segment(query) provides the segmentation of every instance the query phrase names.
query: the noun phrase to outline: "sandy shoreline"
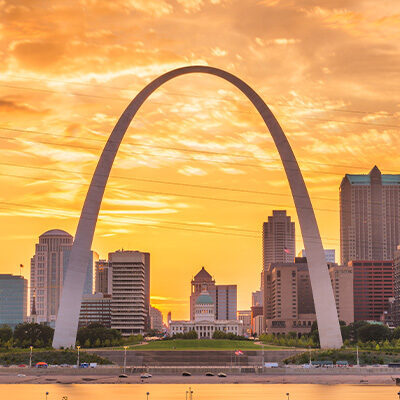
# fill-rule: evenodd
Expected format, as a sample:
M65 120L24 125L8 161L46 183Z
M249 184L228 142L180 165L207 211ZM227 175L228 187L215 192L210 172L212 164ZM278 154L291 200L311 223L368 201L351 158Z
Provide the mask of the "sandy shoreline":
M43 374L37 375L33 374L24 376L19 376L16 374L0 374L0 384L229 384L235 383L240 384L321 384L325 385L348 384L373 385L395 385L391 375L371 375L367 374L363 375L336 375L321 374L315 375L311 374L303 375L258 375L254 374L248 375L229 375L225 378L213 377L209 377L198 375L187 377L175 375L155 375L149 379L141 379L139 374L130 375L126 378L120 378L116 375L47 375Z

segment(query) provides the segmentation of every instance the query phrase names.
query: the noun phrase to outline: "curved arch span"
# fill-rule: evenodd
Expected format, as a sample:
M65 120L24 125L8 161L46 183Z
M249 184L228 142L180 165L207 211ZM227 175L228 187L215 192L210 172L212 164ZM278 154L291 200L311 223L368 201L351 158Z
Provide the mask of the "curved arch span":
M334 297L318 227L315 216L305 183L291 147L280 125L268 107L262 99L252 88L239 78L223 70L207 66L189 66L170 71L157 78L145 87L131 102L121 116L114 128L103 150L92 179L82 210L70 256L69 265L64 282L60 303L53 342L55 348L75 346L76 336L83 288L90 251L100 207L105 188L113 162L125 133L136 113L149 96L158 88L169 80L182 75L194 73L201 73L210 74L221 78L229 82L241 90L259 112L270 132L282 160L296 208L307 256L311 283L319 331L321 347L326 348L337 348L342 346L342 340Z

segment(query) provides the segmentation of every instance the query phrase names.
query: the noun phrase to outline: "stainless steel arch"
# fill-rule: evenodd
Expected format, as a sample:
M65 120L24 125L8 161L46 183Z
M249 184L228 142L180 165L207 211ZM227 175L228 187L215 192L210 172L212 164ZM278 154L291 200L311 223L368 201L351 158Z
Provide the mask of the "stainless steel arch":
M63 288L53 342L53 347L58 348L75 346L76 336L83 288L94 232L102 199L111 168L121 142L127 129L136 113L144 102L156 89L169 80L182 75L192 73L205 73L220 77L231 83L244 93L261 115L271 134L281 158L289 183L297 212L306 251L319 331L321 347L326 348L338 348L342 346L342 340L334 297L321 240L315 216L305 183L291 147L283 131L273 114L258 94L242 80L223 70L207 66L189 66L167 72L150 83L136 96L123 113L114 128L104 148L95 171L87 194L78 225Z

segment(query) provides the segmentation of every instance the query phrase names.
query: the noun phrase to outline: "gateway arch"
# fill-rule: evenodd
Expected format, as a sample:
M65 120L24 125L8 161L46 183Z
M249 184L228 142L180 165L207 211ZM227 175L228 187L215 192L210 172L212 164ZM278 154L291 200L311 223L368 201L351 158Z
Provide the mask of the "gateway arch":
M246 95L262 117L274 141L281 158L291 190L296 209L307 256L310 277L320 337L321 348L338 348L342 346L342 340L334 297L323 248L314 212L304 180L291 147L280 125L268 107L262 99L252 88L239 78L223 70L207 66L189 66L170 71L160 76L143 88L127 107L116 124L104 148L91 181L81 213L69 261L69 265L63 287L53 341L53 348L66 348L75 346L82 295L88 261L98 215L106 184L116 155L122 140L134 116L145 101L155 90L168 81L182 75L194 73L201 73L210 74L221 78L231 83Z

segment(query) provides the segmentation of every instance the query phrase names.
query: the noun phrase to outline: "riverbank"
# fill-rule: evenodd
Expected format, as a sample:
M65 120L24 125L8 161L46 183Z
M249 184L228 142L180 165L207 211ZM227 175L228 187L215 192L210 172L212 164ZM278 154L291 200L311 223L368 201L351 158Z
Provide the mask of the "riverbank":
M221 378L217 376L193 375L191 376L154 374L151 378L145 379L141 379L140 374L127 374L127 378L121 378L117 375L121 372L117 371L105 371L95 374L88 371L78 371L74 374L69 374L55 373L47 374L41 371L37 374L36 371L18 371L0 372L0 384L113 384L230 384L312 384L335 385L339 384L376 385L395 385L393 378L400 377L400 373L371 373L368 371L362 374L347 373L344 371L340 373L329 371L307 371L307 373L297 373L288 371L284 374L271 373L257 374L227 374L227 378Z

